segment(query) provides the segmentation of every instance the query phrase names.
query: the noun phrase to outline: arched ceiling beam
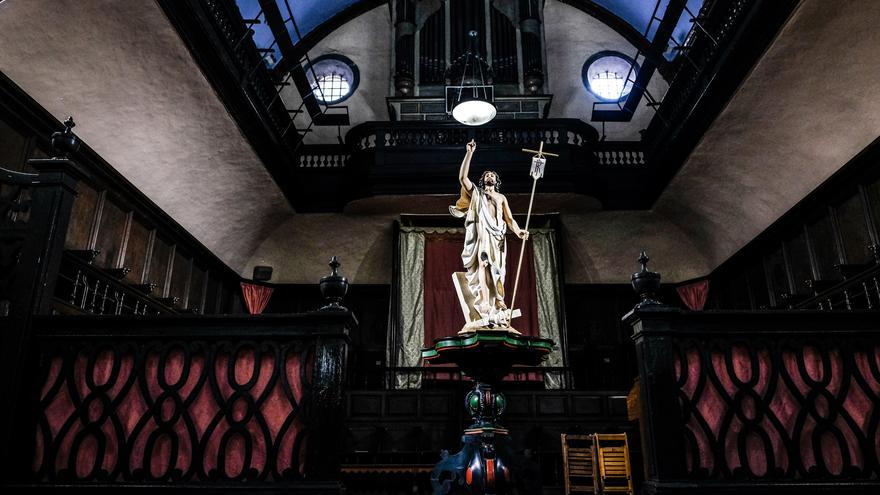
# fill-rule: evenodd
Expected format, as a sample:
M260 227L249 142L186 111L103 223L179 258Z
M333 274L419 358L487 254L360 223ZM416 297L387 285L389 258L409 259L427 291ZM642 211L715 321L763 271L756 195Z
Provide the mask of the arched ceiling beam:
M389 0L362 0L351 5L316 27L297 42L293 41L283 24L277 34L273 26L273 33L278 41L281 48L283 58L274 69L284 75L291 69L291 65L297 62L322 40L338 28L357 17L383 4L387 4ZM277 6L273 0L267 2L261 1L264 13L267 13L267 9L277 11ZM282 40L286 41L286 52ZM270 27L274 24L270 21Z
M665 71L668 66L668 62L661 51L653 47L651 43L638 31L630 24L620 17L603 7L595 3L591 0L558 0L562 3L574 7L591 16L610 27L624 38L644 55L644 56L657 65L658 71L665 76Z

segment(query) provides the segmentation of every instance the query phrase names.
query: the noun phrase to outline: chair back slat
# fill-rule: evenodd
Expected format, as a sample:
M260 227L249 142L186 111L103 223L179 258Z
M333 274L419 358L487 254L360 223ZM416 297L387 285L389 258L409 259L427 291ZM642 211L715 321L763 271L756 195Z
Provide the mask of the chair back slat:
M596 462L594 450L594 441L592 435L581 435L561 434L564 472L565 491L566 495L585 493L594 494L598 493L598 487L594 469Z
M593 448L599 475L595 477L597 484L596 493L618 493L630 495L634 494L628 445L626 434L593 434Z

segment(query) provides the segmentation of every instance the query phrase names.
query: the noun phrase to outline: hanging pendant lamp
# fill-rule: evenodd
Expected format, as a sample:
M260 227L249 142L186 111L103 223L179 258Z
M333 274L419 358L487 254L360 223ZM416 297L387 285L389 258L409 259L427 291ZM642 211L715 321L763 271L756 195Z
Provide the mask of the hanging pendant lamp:
M497 110L492 101L491 93L493 89L491 85L486 85L482 66L485 62L478 55L477 37L478 33L473 30L468 33L470 41L468 52L463 56L465 57L460 84L453 93L452 110L452 115L455 120L462 124L470 126L477 126L485 124L492 120L496 116ZM467 77L470 65L471 77ZM479 84L477 84L477 74L479 74Z

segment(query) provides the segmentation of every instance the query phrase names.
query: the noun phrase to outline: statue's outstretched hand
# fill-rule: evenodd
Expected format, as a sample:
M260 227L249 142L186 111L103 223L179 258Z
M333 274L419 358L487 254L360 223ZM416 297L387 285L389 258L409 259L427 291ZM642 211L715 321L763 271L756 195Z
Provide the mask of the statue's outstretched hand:
M476 145L475 140L472 139L471 141L467 143L466 147L466 151L469 153L473 153L476 149Z
M521 229L517 234L518 237L523 240L527 240L529 237L529 233L527 230L523 230Z

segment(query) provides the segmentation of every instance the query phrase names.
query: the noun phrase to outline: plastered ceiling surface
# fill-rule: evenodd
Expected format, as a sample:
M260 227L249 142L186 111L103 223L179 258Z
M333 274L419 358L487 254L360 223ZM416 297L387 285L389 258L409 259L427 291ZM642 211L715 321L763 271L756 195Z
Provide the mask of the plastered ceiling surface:
M0 69L59 120L72 114L78 124L74 131L103 158L233 269L239 269L270 230L294 213L192 59L181 40L155 1L6 0L0 4Z
M818 186L880 135L880 28L880 0L855 0L832 2L821 0L804 0L725 109L711 126L685 164L658 201L656 209L677 223L707 256L713 267L723 262Z
M635 55L636 49L623 37L607 25L578 9L554 0L546 0L543 12L544 20L548 81L550 92L553 96L549 118L576 118L590 122L594 102L600 101L587 90L582 81L582 67L589 57L603 51L616 51L630 57ZM608 140L619 140L636 141L640 139L639 131L647 127L654 115L654 110L646 106L644 97L630 122L608 122L604 129ZM648 84L648 92L658 99L664 94L669 85L656 71ZM616 105L602 105L601 110L617 110ZM594 127L601 132L601 123L593 122Z

